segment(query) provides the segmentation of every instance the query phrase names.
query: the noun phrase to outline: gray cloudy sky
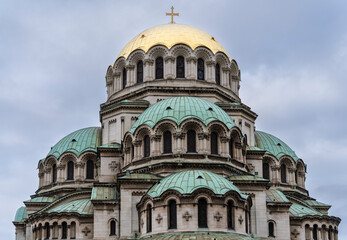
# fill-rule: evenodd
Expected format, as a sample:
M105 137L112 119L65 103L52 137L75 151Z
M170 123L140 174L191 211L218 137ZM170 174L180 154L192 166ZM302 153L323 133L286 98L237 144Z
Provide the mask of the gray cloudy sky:
M344 219L340 225L340 239L347 239L347 183L346 179L347 127L347 88L345 79L347 75L347 1L293 0L273 0L177 1L160 0L156 1L129 1L34 0L30 1L2 0L0 6L0 148L1 154L0 183L1 190L0 201L0 239L14 239L14 227L11 222L17 208L35 192L38 182L36 167L39 159L43 158L57 141L72 131L85 127L99 125L98 111L100 103L106 101L105 76L107 67L114 62L119 52L128 41L139 32L152 26L170 22L165 14L173 4L180 15L175 22L197 26L217 38L237 62L242 72L241 99L258 114L257 129L271 133L288 143L308 165L307 186L311 195L319 200L333 205L329 213Z

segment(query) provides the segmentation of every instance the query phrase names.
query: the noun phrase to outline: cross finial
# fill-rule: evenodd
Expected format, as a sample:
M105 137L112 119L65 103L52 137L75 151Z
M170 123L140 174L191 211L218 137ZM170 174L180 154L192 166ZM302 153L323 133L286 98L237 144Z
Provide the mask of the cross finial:
M171 16L171 24L175 23L174 20L174 16L179 16L179 13L174 13L174 8L172 5L171 9L171 13L166 13L166 16Z

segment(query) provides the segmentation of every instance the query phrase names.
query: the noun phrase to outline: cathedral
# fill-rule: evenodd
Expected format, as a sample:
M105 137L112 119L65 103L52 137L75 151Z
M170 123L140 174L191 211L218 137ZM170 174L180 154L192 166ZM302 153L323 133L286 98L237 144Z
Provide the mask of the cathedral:
M331 205L319 201L310 195L305 186L307 164L289 146L278 137L256 129L257 114L239 98L241 74L238 63L233 59L215 37L196 27L174 23L173 18L176 14L171 10L171 23L152 27L138 34L126 45L106 72L107 100L99 106L100 126L84 128L70 133L55 144L44 158L38 161L38 188L17 211L13 222L17 240L74 239L114 240L120 239L187 240L193 239L226 240L276 239L281 240L337 240L340 218L328 215Z

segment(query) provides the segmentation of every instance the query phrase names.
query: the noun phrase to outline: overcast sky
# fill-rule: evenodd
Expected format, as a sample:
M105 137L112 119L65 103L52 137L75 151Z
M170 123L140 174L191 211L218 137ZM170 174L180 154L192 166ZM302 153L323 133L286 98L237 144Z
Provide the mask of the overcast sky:
M164 0L152 1L106 1L54 0L30 1L2 0L0 6L0 147L1 154L0 183L0 233L1 239L14 239L14 227L12 223L16 209L36 191L38 184L37 160L45 157L51 147L63 137L75 130L90 126L99 126L98 106L106 100L105 75L108 66L114 62L119 52L129 40L144 29L171 21L165 14L173 4L180 15L175 21L203 29L215 37L238 63L242 76L240 95L243 102L259 115L256 124L257 129L265 131L280 138L296 151L297 155L308 164L306 184L311 196L320 201L334 205L329 214L343 218L339 230L339 239L347 239L347 157L347 85L347 1L293 0L279 0L171 1Z

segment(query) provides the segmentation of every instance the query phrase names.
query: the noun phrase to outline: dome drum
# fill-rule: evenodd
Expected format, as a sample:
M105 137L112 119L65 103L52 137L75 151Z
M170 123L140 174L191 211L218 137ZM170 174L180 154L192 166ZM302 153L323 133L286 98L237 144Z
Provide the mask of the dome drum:
M125 59L122 57L117 60L114 65L109 67L106 76L106 84L108 88L108 93L109 99L113 99L118 95L125 94L123 89L144 82L150 82L149 85L152 85L152 81L168 80L179 79L203 81L209 83L222 86L224 90L235 95L238 99L238 93L240 77L240 72L234 59L232 61L223 53L219 52L215 54L209 49L205 47L198 47L193 51L188 45L178 44L169 49L164 46L155 46L146 53L141 50L135 50ZM177 73L179 62L177 57L183 56L182 76ZM204 75L200 79L198 75L198 64L201 59ZM189 82L191 87L197 86L198 82ZM172 82L168 81L167 84L178 87ZM162 63L158 65L158 58L161 58ZM142 62L140 69L138 65L139 62ZM141 72L141 78L139 78L139 69ZM160 70L161 74L157 75ZM162 48L166 48L164 52Z

